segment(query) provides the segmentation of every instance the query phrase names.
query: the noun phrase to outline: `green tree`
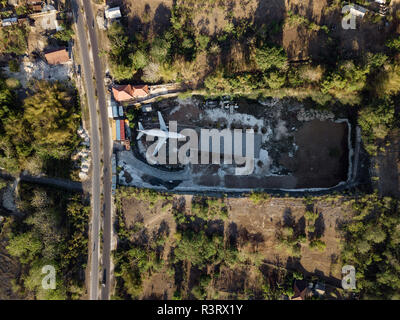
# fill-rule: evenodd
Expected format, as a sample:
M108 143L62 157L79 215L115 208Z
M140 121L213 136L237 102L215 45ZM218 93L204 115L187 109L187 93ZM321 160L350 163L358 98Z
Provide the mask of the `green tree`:
M42 249L42 242L35 236L33 232L27 232L19 235L14 236L10 239L8 244L7 249L10 254L19 258L22 264L28 263L34 260L41 251Z
M378 150L379 144L383 142L393 127L395 122L395 110L393 101L389 99L375 100L374 103L360 110L358 122L361 128L364 142L367 151L372 155L376 155Z
M12 53L16 55L22 55L26 52L27 48L27 43L28 29L24 26L16 24L0 28L0 53Z
M196 36L196 42L197 50L201 52L206 50L210 41L210 37L206 35L202 35L200 34Z
M268 86L272 89L278 89L284 86L286 80L286 76L277 72L272 72L267 75L264 76L264 80Z
M139 50L137 50L132 56L132 58L131 58L134 69L138 70L143 68L148 64L148 60L147 56L143 51Z
M43 261L39 262L38 260L30 269L28 275L24 277L24 286L28 289L34 292L38 300L67 300L66 288L60 276L60 270L57 265L54 261ZM56 288L53 290L48 290L42 287L42 281L44 276L46 276L42 273L42 269L44 265L50 265L56 268Z
M343 226L343 230L345 239L342 255L342 260L344 264L354 265L357 272L357 290L362 298L389 299L399 297L400 287L400 258L398 249L400 224L399 206L397 200L388 197L382 198L376 194L372 194L357 198L353 202L353 206L354 214L351 221L347 224Z
M36 93L24 100L24 109L23 122L29 127L30 134L33 138L33 147L39 155L52 157L58 159L67 158L75 148L78 141L76 136L76 132L78 128L79 115L76 114L71 106L74 103L71 97L61 85L57 83L48 83L43 81L36 83ZM6 129L11 130L10 125Z
M74 33L72 29L69 25L61 24L62 29L56 32L53 36L56 39L63 42L67 42L71 40Z
M150 55L156 62L161 63L165 62L167 60L168 54L170 47L170 43L164 39L160 38L156 38L153 42L153 43L150 50Z
M9 68L11 72L19 72L20 69L18 61L13 59L9 61Z
M264 47L256 49L255 59L258 67L262 72L272 69L283 70L287 68L288 62L286 54L283 48L273 47L264 46Z

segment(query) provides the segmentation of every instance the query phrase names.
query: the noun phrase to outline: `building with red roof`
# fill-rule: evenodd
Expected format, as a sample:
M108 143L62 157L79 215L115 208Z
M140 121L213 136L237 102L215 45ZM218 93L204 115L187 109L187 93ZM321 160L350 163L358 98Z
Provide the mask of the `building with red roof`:
M149 94L149 90L148 85L143 85L133 86L129 84L127 85L114 85L112 89L113 94L114 98L117 102L122 102L132 100L136 98L139 98L147 96Z
M46 59L48 64L53 65L66 63L70 61L69 55L67 50L64 48L62 49L61 49L46 53L45 56Z

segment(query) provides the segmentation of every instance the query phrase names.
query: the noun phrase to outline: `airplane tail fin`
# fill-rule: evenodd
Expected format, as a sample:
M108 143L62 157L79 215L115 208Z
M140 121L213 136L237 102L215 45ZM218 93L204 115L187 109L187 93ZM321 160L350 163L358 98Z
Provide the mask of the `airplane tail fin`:
M138 140L143 136L143 132L142 132L144 129L141 123L141 122L138 123L139 127L139 131L138 129L139 133L137 137L137 141Z
M162 115L158 110L158 115L160 126L160 128L161 130L166 132L167 130L168 132L168 129L162 116Z

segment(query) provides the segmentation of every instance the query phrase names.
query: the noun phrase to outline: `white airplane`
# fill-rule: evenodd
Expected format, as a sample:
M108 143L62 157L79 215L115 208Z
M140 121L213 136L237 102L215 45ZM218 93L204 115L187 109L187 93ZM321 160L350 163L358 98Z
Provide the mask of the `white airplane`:
M170 132L168 129L160 112L158 110L158 116L160 125L160 129L154 129L144 130L143 126L142 126L141 122L137 123L139 124L138 135L137 140L141 139L141 138L144 134L149 136L158 137L158 142L155 149L153 153L153 156L155 156L161 148L166 142L168 138L175 139L181 139L186 138L186 136L176 132Z

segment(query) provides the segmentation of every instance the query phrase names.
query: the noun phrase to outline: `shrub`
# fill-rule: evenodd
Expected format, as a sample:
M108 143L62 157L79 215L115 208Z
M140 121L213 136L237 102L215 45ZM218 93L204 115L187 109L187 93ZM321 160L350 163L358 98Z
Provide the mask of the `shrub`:
M362 130L362 133L366 149L371 155L376 155L378 150L379 143L383 141L387 136L392 128L394 124L395 118L395 113L394 106L393 102L389 99L383 100L378 100L374 103L364 108L360 111L359 116L358 122Z
M133 68L137 70L144 68L148 63L147 55L142 51L141 50L137 50L131 57Z
M10 60L8 64L9 66L10 71L13 72L19 72L20 68L18 61L13 59L14 60Z
M256 204L260 204L266 201L271 199L270 195L266 193L262 192L251 192L249 196L250 200L251 200Z
M315 240L311 240L309 245L311 249L315 249L323 252L326 248L326 243L319 239L313 239Z
M150 55L156 62L161 63L165 62L167 59L168 53L170 48L170 44L164 39L160 38L156 38L153 42L153 43L150 50Z
M318 83L322 78L324 73L324 69L320 65L313 67L315 66L310 65L300 66L299 74L301 78L302 79L307 82L312 83Z
M210 37L206 35L197 35L196 40L196 44L198 52L199 51L205 51L207 48L210 41Z
M143 74L142 79L144 82L155 83L159 81L161 77L160 74L160 68L159 64L155 63L149 63L143 70Z
M264 46L264 47L256 49L255 59L258 67L262 71L273 69L282 70L286 69L288 63L286 54L283 48L273 47Z
M271 89L278 89L284 86L286 80L286 76L281 74L277 72L273 72L268 75L269 76L264 76L264 80Z
M306 211L304 215L307 222L312 223L314 223L317 219L319 217L319 213L317 212L310 211Z
M342 258L343 264L348 264L353 265L357 271L357 290L362 298L389 299L397 298L400 288L399 274L400 264L398 253L398 245L400 242L400 224L398 200L387 197L380 197L376 194L362 196L355 199L353 205L354 214L350 222L346 224L342 227L343 235L346 240L342 252Z

